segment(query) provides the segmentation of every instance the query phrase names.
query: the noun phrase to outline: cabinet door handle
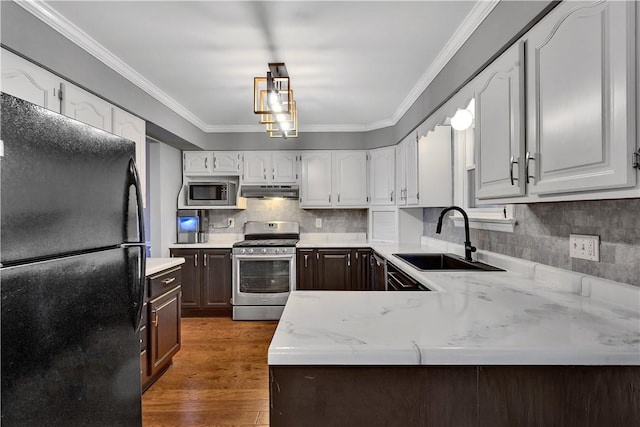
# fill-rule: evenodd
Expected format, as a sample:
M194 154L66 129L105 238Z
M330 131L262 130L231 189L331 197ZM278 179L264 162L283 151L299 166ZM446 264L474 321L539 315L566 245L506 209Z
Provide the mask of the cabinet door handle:
M265 181L267 178L267 176L266 169L263 169L263 174Z
M393 202L393 198L394 192L392 189L390 192L390 201Z
M331 202L331 192L329 192L328 201Z
M204 163L204 168L207 169L208 162L208 158L206 157L205 156Z
M177 279L174 277L170 278L169 278L162 280L162 283L165 287L166 286L174 282Z
M337 197L337 202L340 203L340 192L338 192Z
M207 267L208 254L205 253L203 257L204 259L204 267Z
M304 257L304 267L307 268L308 266L308 254L305 254Z
M514 181L517 181L518 179L519 178L514 178L513 173L513 165L518 163L512 155L510 158L510 181L511 185L515 185Z
M197 267L198 267L198 254L195 254L194 259L194 266Z
M349 252L347 259L347 267L350 267L351 265L351 255Z
M157 312L155 309L154 311L152 311L153 320L152 322L155 328L156 327L157 329L159 322Z
M531 178L535 179L535 176L530 175L529 172L529 165L530 160L534 160L535 162L535 156L533 155L528 151L526 152L525 161L525 167L526 183L529 184Z
M275 168L272 168L272 180L275 180Z
M214 157L213 168L216 169L217 169L217 157Z

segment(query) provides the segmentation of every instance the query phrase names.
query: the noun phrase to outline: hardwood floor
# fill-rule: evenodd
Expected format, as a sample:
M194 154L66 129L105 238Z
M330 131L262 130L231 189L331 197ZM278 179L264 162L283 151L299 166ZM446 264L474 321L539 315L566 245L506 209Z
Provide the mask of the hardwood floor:
M169 426L269 426L269 398L267 352L273 334L277 325L276 321L254 322L245 321L235 322L228 318L182 318L182 347L173 360L173 364L165 374L145 392L142 398L143 427Z

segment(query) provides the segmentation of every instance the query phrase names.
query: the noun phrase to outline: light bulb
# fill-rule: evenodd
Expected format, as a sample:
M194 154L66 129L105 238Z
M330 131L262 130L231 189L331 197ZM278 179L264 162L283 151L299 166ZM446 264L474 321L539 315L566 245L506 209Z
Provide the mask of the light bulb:
M468 110L464 109L458 109L455 115L451 119L451 126L456 130L460 131L468 129L471 125L473 120L473 116Z

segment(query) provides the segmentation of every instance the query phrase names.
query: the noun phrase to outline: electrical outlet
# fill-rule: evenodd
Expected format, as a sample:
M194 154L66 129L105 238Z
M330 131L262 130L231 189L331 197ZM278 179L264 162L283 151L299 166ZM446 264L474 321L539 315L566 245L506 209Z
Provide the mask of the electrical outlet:
M228 218L228 227L234 227L235 223L234 218Z
M599 261L599 236L583 235L578 235L570 234L570 257L590 260L595 261Z
M322 219L320 218L316 218L316 222L315 224L316 228L322 228Z

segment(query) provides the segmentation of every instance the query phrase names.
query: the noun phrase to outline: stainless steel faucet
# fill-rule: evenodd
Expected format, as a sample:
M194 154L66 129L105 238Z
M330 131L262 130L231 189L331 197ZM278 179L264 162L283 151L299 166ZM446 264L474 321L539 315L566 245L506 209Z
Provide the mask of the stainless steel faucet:
M461 208L457 206L450 206L452 207L445 208L440 214L437 225L436 231L437 235L441 233L442 225L443 218L446 213L452 210L456 210L462 214L464 220L465 228L465 260L469 261L473 261L471 255L472 252L476 252L477 248L471 245L470 239L469 224L468 216L466 212Z

